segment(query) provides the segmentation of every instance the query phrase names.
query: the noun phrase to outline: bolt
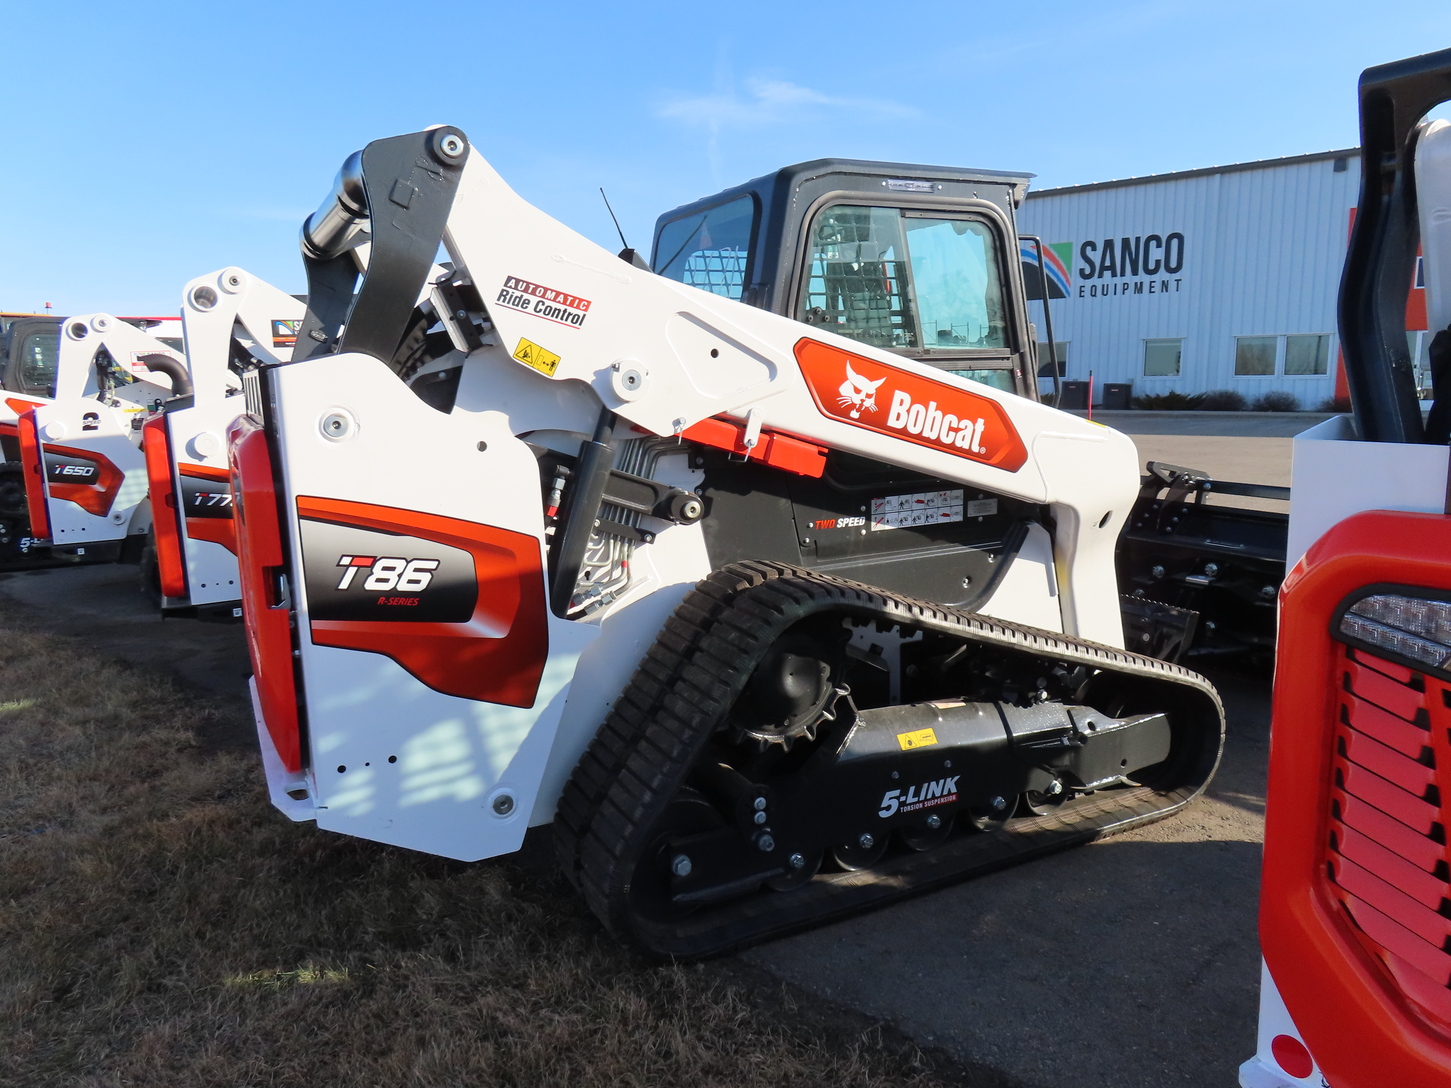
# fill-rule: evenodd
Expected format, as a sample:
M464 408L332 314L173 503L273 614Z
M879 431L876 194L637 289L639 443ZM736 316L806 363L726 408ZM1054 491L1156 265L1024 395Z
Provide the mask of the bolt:
M495 813L500 816L507 816L513 811L515 802L511 794L501 794L492 801L492 808Z
M940 816L934 814L928 816L925 822L928 828L932 830L936 830L940 828L942 822Z
M1002 796L996 796L990 800L990 807L995 811L1001 811L1007 808L1007 802Z
M869 833L862 833L858 840L858 846L863 850L870 850L875 844L874 836Z
M774 850L775 846L774 837L768 832L762 832L757 839L757 843L758 849L762 852L770 852Z
M753 808L757 811L763 811L767 806L767 799L763 796L758 796L754 799Z
M703 506L699 500L695 499L685 500L681 507L681 515L684 519L693 521L699 518L703 512Z
M964 577L961 582L962 589L967 589L971 587L972 581L971 577Z
M1265 585L1259 592L1260 597L1266 600L1272 600L1276 595L1276 590L1274 586L1270 585Z
M799 853L793 853L788 860L789 867L795 870L802 870L805 866L805 859L803 855Z
M1165 575L1165 568L1160 565L1154 565L1151 569L1151 575L1156 579L1162 579Z
M1206 563L1204 570L1205 577L1214 578L1218 574L1220 569L1217 563Z
M803 537L799 539L802 546L811 544L811 539L808 537Z
M687 855L679 854L672 859L671 866L671 870L674 875L678 877L684 877L690 875L693 867L691 859Z
M763 811L758 811L754 814L753 819L754 823L758 825L762 825L766 823L769 815Z
M1060 795L1063 791L1063 786L1061 782L1055 779L1043 791L1046 796L1053 797Z

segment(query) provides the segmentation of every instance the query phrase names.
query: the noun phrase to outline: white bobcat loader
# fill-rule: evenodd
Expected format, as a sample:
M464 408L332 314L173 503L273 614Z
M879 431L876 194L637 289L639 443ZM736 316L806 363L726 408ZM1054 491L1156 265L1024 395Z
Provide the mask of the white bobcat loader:
M182 313L186 352L172 351L107 314L66 320L61 336L54 401L35 406L20 423L20 443L34 535L50 541L53 548L133 560L142 558L138 545L152 543L155 555L145 561L165 611L229 617L240 614L235 532L223 434L243 408L242 374L264 361L276 362L278 349L292 347L303 309L300 302L236 267L195 278L185 288ZM143 372L147 365L168 375L170 389L119 371L118 358Z
M335 831L469 861L518 850L528 826L554 823L562 867L611 931L653 955L702 956L1170 814L1189 802L1211 778L1222 746L1223 714L1212 686L1186 669L1124 651L1113 550L1139 485L1129 439L1017 394L668 280L595 246L518 198L454 127L377 140L346 163L333 193L303 227L310 305L291 362L260 366L229 438L259 734L273 803L289 816ZM987 252L987 279L959 284L958 305L979 315L991 306L1005 353L1032 360L1012 218L1023 176L984 173L950 192L944 230ZM366 237L372 248L362 280L348 250ZM450 264L433 272L440 240Z
M32 540L49 546L52 554L97 560L138 560L151 528L144 465L138 448L142 424L175 392L186 392L188 381L183 354L115 316L101 313L65 319L60 330L52 399L21 408L17 421L18 443Z

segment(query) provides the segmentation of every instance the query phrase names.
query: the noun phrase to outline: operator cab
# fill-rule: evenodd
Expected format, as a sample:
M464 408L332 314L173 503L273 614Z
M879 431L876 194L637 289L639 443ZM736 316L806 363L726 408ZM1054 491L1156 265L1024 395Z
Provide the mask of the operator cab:
M0 372L0 386L7 392L46 398L54 397L61 318L41 315L0 315L4 323L3 342L3 368Z
M1026 194L1031 174L838 159L821 159L790 166L663 214L656 223L651 267L659 275L753 305L1006 391L1037 400L1035 337L1028 323L1014 214Z

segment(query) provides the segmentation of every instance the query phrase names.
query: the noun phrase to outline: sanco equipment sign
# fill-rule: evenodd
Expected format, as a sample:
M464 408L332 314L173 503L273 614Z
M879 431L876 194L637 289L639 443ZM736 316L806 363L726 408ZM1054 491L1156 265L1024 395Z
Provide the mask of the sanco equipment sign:
M1054 243L1046 247L1050 298L1074 297L1088 298L1175 294L1181 291L1185 258L1185 235L1177 232L1082 241L1077 247L1077 262L1065 260L1075 250L1072 242ZM1029 244L1024 244L1021 254L1031 297L1036 298L1036 255Z

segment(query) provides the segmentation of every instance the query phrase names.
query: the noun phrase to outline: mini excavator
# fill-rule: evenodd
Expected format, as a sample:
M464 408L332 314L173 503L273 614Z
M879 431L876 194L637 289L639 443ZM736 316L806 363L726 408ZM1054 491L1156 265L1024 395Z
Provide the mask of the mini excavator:
M1038 403L1034 382L948 372L919 359L673 281L594 245L518 198L456 127L380 139L349 158L301 237L310 300L291 359L248 371L246 412L228 430L254 702L271 799L288 816L337 832L468 861L517 851L528 827L552 824L561 866L609 931L651 956L702 957L1172 814L1204 790L1220 759L1224 718L1215 690L1187 668L1125 651L1113 550L1140 487L1133 445L1125 436ZM1013 214L1026 180L987 172L951 188L915 226L922 244L971 253L981 274L953 286L940 327L970 338L997 370L1034 372Z

